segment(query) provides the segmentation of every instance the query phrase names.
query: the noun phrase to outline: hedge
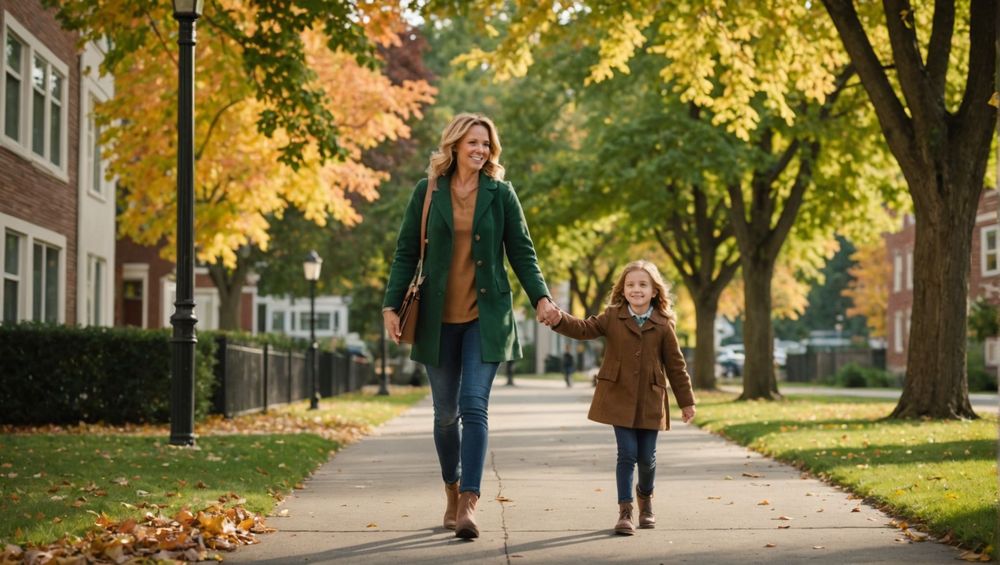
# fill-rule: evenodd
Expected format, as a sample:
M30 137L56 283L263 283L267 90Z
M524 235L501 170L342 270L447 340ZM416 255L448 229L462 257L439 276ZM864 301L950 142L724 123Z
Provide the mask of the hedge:
M169 421L171 362L170 329L150 330L129 328L79 327L26 323L0 326L0 423L20 425L56 424L73 424L78 422L135 423L160 423ZM208 414L215 385L214 369L216 344L212 336L206 332L199 335L196 357L196 419Z

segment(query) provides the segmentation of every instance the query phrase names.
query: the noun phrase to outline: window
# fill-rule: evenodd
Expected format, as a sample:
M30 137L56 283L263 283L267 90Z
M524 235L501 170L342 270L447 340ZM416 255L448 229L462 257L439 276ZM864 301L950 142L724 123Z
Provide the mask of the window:
M42 43L35 38L9 14L5 12L3 72L3 127L5 144L25 157L41 163L65 180L66 176L65 156L68 136L67 119L67 106L69 68Z
M285 331L285 311L272 311L271 328L272 331Z
M86 318L88 325L101 325L105 322L103 314L103 295L106 273L106 261L98 256L88 256L86 278L87 290ZM137 290L134 286L134 281L129 281L132 285L126 284L124 298L130 299L129 292L133 295L137 292L141 293L141 286Z
M13 34L8 32L5 42L4 104L4 134L16 142L21 142L21 87L23 80L23 54L26 50L23 43Z
M339 333L340 329L340 311L338 310L334 312L333 325L333 329L334 333Z
M33 247L33 314L32 319L36 321L43 321L47 323L56 323L58 319L59 273L59 249L40 243L35 243Z
M906 289L913 289L913 250L908 250L906 257Z
M320 330L329 331L331 328L331 314L328 312L316 312L315 330Z
M9 231L5 233L4 252L3 295L3 312L2 323L8 323L17 322L20 316L19 308L21 289L21 249L23 236Z
M894 345L894 351L900 354L903 350L903 311L896 311L894 314L893 339Z
M981 271L984 276L1000 274L1000 260L998 260L998 226L985 227L981 231Z
M902 254L898 253L894 253L893 274L893 288L894 292L898 292L902 290L904 273L904 263Z
M86 153L84 157L87 168L85 176L88 188L93 194L103 195L103 179L104 173L102 161L100 141L100 126L96 119L96 108L97 100L92 94L89 98L88 112L85 126L86 130Z

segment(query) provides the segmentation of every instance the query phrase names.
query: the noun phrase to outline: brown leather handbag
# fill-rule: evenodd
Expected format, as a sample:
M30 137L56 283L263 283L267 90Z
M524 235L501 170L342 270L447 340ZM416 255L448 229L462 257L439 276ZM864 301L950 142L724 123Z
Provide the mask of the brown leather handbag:
M428 216L432 192L436 189L435 184L436 178L428 180L428 184L424 200L421 221L420 248L420 257L414 275L409 284L401 305L398 310L401 334L400 341L409 344L414 343L419 310L421 287L426 277L423 269L427 239L426 236Z

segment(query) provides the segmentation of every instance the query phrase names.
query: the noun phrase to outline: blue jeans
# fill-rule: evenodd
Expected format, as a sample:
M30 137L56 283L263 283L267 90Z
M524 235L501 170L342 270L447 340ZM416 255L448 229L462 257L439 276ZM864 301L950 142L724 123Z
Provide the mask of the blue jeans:
M460 492L472 492L479 495L487 447L488 425L488 405L492 384L500 363L483 363L479 320L458 324L442 324L440 367L426 367L431 388L434 412L434 426L433 435L443 478L446 483L453 483L461 479Z
M619 503L629 503L633 501L632 486L634 469L638 463L638 481L637 488L644 496L653 493L655 474L655 453L658 430L639 429L614 426L617 443L617 458L616 477Z

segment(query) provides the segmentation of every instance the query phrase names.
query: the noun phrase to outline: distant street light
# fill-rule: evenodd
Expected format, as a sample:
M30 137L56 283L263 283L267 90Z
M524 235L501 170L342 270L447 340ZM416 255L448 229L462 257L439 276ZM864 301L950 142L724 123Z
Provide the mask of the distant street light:
M202 14L203 0L173 0L174 17L179 23L179 37L178 146L177 159L177 243L175 311L170 319L173 329L173 350L170 445L194 446L195 364L196 324L194 290L194 69L195 22Z
M312 250L308 254L303 266L305 279L310 282L310 342L307 362L310 376L310 411L318 408L319 397L318 382L316 372L317 343L315 337L315 288L321 272L322 260L316 251Z

